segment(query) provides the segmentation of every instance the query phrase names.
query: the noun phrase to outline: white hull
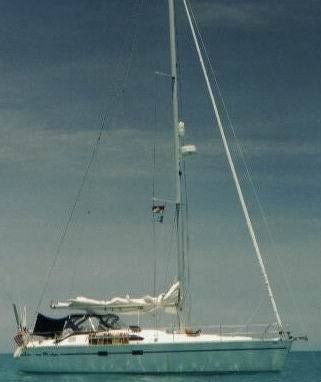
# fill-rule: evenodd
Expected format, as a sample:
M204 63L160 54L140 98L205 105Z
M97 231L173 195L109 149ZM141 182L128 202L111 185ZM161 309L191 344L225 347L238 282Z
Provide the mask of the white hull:
M225 339L208 341L200 335L199 340L197 338L181 342L161 343L148 343L117 345L84 345L28 346L22 354L16 353L16 357L20 371L47 373L203 373L253 372L268 371L280 371L284 366L292 341L276 339L264 340L247 339L241 340Z

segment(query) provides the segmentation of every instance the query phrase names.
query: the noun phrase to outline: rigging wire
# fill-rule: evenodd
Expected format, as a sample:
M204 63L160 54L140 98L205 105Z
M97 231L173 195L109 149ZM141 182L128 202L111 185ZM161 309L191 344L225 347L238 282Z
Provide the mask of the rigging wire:
M86 210L83 212L81 211L81 207L78 207L78 214L75 214L73 220L73 231L79 230L78 236L82 237L85 233L85 226L80 219L87 219L92 212L91 208L89 207L90 203L90 198L93 193L94 184L97 159L96 158L93 162L87 181L87 192L88 198L85 202L84 209ZM75 293L75 284L76 276L79 275L80 264L79 257L74 254L71 258L71 272L69 284L68 289L68 295L71 295ZM80 253L82 248L81 242L76 240L75 243L75 253ZM88 272L88 265L86 264Z
M164 279L163 283L164 289L168 286L169 282L169 272L170 260L172 256L173 251L174 237L176 226L176 215L174 212L174 217L172 220L172 222L169 231L169 237L170 237L168 245L166 260L166 266L164 274Z
M157 103L158 91L158 77L155 72L155 93L154 116L154 131L153 154L153 165L152 188L152 199L154 204L155 195L156 169L156 138L158 123ZM153 296L156 297L157 270L157 256L156 247L157 249L156 242L156 223L155 219L156 219L154 212L152 210L152 219L153 241L153 252L154 256L153 267ZM154 324L155 330L157 327L157 309L155 309L154 314Z
M120 56L116 66L121 68L120 73L118 77L113 78L113 86L117 88L117 90L115 93L115 104L114 108L116 109L115 115L122 115L124 118L125 100L125 95L127 88L129 76L132 67L138 40L138 28L139 24L138 21L143 9L144 0L133 1L135 2L132 8L130 18L134 19L134 23L133 32L131 35L131 39L128 58L125 60Z
M125 89L125 85L127 85L130 71L131 70L134 54L137 46L138 28L138 15L141 14L144 0L139 0L137 8L138 9L137 14L133 15L136 19L136 23L134 27L134 34L133 32L132 38L130 52L127 63L127 67L125 69L125 73L123 79L123 83L122 92L124 93Z
M190 276L190 263L189 252L190 246L189 235L188 194L187 187L186 168L185 161L186 160L182 159L182 175L184 187L183 194L183 200L181 212L181 217L182 257L182 262L183 274L185 286L185 296L183 297L185 300L185 304L186 320L185 325L190 326L191 322L191 299ZM176 55L178 78L178 84L179 116L184 120L183 116L184 110L182 86L183 85L182 78L182 67L180 57L181 48L179 43L180 41L178 34L175 34L176 40L177 53ZM182 143L184 145L184 138Z
M106 121L109 117L106 111L102 118L102 120L96 141L95 141L89 160L81 181L75 200L72 206L66 223L61 234L53 260L51 264L40 295L36 309L36 314L40 307L49 284L49 280L53 272L70 227L72 223L76 208L79 202L81 196L89 174L89 172L95 160L98 149L103 133ZM132 66L134 54L137 43L138 15L142 12L143 0L139 0L138 5L135 10L138 9L137 13L133 16L136 18L136 22L130 46L130 52L124 74L121 82L120 91L117 93L115 98L118 98L125 93L126 88L130 71Z
M247 205L246 204L243 193L229 147L223 127L221 119L211 86L206 67L202 55L201 50L190 13L188 7L186 0L183 0L191 31L195 46L202 70L212 105L215 115L219 130L223 143L224 149L229 165L238 196L249 233L255 252L256 257L261 270L267 292L270 298L271 304L275 315L279 325L282 330L283 325L278 310L269 279L268 278L263 260L257 240Z
M186 164L183 160L183 172L184 188L185 204L184 202L185 210L185 230L186 234L185 239L185 254L186 262L185 260L186 270L186 281L187 289L186 287L187 295L187 322L190 326L191 322L191 287L190 282L191 284L190 261L190 249L189 226L189 215L188 192L187 181L186 168Z
M159 93L159 79L158 77L164 74L155 70L155 93L154 116L153 146L152 153L153 168L152 183L152 195L153 207L155 206L154 202L159 201L166 206L166 202L173 202L162 198L160 199L156 198L157 186L157 151L159 135L158 105ZM159 272L158 268L159 266L158 256L160 252L165 252L164 243L166 243L165 236L165 224L160 224L160 228L157 228L158 217L153 213L152 217L153 231L153 251L154 255L153 266L153 294L156 298L159 292L158 287L160 287L157 276ZM160 323L161 316L159 316L157 310L154 311L154 327L157 328ZM169 254L168 256L166 266L164 285L164 289L168 288L167 280L169 264ZM173 227L172 225L170 228L170 247L172 243Z
M107 117L107 113L105 113L103 117L97 138L94 144L90 155L89 160L81 181L74 203L73 203L66 223L63 229L60 239L58 243L57 249L47 275L46 280L42 289L36 309L36 313L37 312L42 302L43 298L48 286L50 278L54 269L64 243L68 232L72 222L75 212L77 206L83 191L85 184L87 180L90 169L95 159L99 145L100 144Z
M245 169L245 174L253 193L261 215L272 249L282 273L285 283L293 305L300 320L300 325L303 330L306 325L304 325L304 321L299 309L291 288L290 283L286 275L283 264L277 251L276 246L267 217L256 187L254 183L252 174L246 159L231 118L229 113L216 75L214 71L212 63L207 51L201 32L192 7L189 0L187 0L192 17L199 39L213 78L225 114L227 118L228 124L236 144L237 149L241 159L241 161Z
M182 66L180 60L180 50L181 52L180 45L180 40L178 34L180 30L180 29L176 30L175 36L176 52L177 74L178 84L178 100L179 116L181 117L183 114L183 108L182 89ZM175 13L175 17L177 18L177 13Z

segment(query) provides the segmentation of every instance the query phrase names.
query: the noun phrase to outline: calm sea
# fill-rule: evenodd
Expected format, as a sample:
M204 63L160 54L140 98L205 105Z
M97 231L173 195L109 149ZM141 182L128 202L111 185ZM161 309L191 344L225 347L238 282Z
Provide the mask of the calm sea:
M321 352L292 352L288 360L287 366L282 373L236 374L217 375L205 376L190 376L186 375L182 376L145 376L89 375L36 375L19 373L15 367L15 363L11 355L5 354L0 354L0 382L11 382L15 381L30 382L54 382L101 382L105 381L126 382L179 382L183 381L198 382L257 382L321 382Z

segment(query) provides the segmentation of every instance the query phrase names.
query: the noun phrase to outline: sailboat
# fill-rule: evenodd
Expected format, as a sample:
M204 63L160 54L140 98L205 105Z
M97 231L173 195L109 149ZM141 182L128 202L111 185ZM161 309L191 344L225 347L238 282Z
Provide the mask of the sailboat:
M182 179L185 157L196 152L195 145L184 145L185 125L179 119L175 24L175 0L168 0L172 93L172 120L174 136L176 193L175 212L177 251L177 278L167 291L157 296L144 296L139 298L125 297L117 297L107 300L100 300L84 297L72 298L64 302L53 302L51 308L68 312L61 318L50 318L38 313L35 325L32 332L27 329L24 320L20 319L17 307L15 311L18 328L15 338L17 345L14 355L20 370L27 372L72 373L203 373L279 371L284 367L288 354L295 339L282 322L258 244L224 131L216 101L214 97L191 14L186 0L182 0L214 112L249 233L276 320L276 324L267 326L258 332L228 333L220 329L207 334L196 328L191 328L188 315L189 303L185 258L186 239L184 219L186 215L182 201ZM146 314L156 311L161 311L174 314L178 322L176 326L166 330L155 327L145 328L138 325L124 325L118 316ZM164 206L158 205L154 200L153 213L162 214Z

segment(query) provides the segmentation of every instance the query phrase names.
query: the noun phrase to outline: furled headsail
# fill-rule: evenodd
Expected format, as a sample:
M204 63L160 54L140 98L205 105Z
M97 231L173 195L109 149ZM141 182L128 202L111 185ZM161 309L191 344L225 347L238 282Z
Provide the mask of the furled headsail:
M90 312L113 312L125 314L137 314L137 312L146 313L159 309L163 309L166 313L175 314L178 303L179 295L179 282L176 282L170 287L166 293L163 293L158 296L154 297L147 295L140 298L130 298L129 296L123 297L116 297L109 300L96 300L88 298L82 296L67 300L66 302L58 302L50 304L52 309L67 309L80 310Z

